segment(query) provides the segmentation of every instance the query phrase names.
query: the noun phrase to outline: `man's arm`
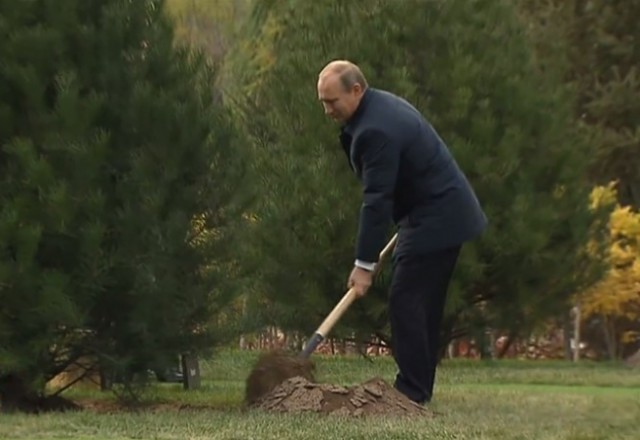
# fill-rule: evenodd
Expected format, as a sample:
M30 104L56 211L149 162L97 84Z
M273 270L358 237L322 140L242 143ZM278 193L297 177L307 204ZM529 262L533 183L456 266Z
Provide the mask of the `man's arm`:
M392 215L393 205L393 197L398 174L400 151L383 133L373 130L369 130L358 136L356 148L360 155L362 167L363 201L361 208L356 247L356 266L370 270L374 270L374 265L378 260L380 252L386 243L388 230Z

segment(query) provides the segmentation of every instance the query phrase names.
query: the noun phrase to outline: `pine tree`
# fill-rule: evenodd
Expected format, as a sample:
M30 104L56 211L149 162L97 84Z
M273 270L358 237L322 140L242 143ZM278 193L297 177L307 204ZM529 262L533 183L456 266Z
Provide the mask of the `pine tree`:
M83 356L92 358L101 369L115 372L129 385L136 374L177 362L178 354L210 348L222 335L213 321L233 292L218 289L227 269L224 254L228 249L226 230L240 176L238 145L234 130L212 85L216 73L198 56L174 45L173 30L164 15L162 0L125 1L53 0L37 2L0 2L0 98L0 376L0 394L3 409L36 407L45 393L45 382Z
M456 324L477 322L480 329L488 325L515 333L529 331L541 318L558 312L578 286L589 282L589 274L578 271L587 259L584 250L592 218L584 179L591 147L572 126L573 92L561 82L563 73L553 66L544 71L534 58L533 41L529 40L511 2L454 0L446 2L333 1L297 2L275 0L258 3L249 28L252 32L231 64L238 85L233 93L242 109L247 129L254 137L255 173L263 179L263 197L255 209L252 240L260 283L256 288L272 301L271 319L284 326L311 332L342 294L353 259L353 246L361 195L355 177L351 175L337 139L337 128L325 119L315 94L317 72L330 59L347 58L361 65L372 86L398 93L417 106L436 127L469 177L489 217L490 227L482 239L465 247L451 291L445 332L450 334ZM356 304L342 324L368 333L385 331L386 283L379 283L373 294Z
M640 115L640 104L637 98L640 93L640 78L638 70L640 59L640 49L637 42L640 37L640 29L637 25L637 18L640 13L640 0L520 0L529 19L537 23L544 23L544 34L552 33L563 45L564 53L569 64L566 80L575 86L579 96L574 108L576 124L586 124L597 146L591 166L590 179L596 184L605 185L612 181L618 181L617 192L621 204L640 208L640 182L637 171L640 167L637 151L640 145L640 133L637 122Z
M619 181L617 189L619 200L624 205L631 205L636 209L640 209L640 179L637 174L640 167L640 129L637 122L640 117L640 71L638 67L640 60L640 48L637 42L640 38L640 28L637 23L640 10L640 0L621 0L609 1L598 0L587 2L575 2L573 20L569 22L568 31L571 44L570 58L572 62L574 79L578 85L581 97L576 113L594 128L598 147L592 170L592 176L597 183L605 184L613 180Z

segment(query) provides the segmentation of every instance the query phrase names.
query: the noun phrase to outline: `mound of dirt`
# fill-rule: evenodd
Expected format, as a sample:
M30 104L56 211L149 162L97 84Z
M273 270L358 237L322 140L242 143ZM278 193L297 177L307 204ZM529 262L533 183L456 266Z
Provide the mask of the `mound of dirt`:
M349 416L378 415L413 416L433 416L432 412L420 405L416 404L380 378L373 378L363 383L349 388L335 385L314 383L300 376L297 376L286 380L251 405L251 407L268 411L293 413L298 412L313 412Z

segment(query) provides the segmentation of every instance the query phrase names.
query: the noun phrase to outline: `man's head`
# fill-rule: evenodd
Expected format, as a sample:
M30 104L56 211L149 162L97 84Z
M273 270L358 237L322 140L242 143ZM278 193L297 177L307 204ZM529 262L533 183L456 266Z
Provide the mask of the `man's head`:
M331 62L325 66L319 75L317 87L318 94L318 98L322 103L326 114L336 121L343 123L347 122L358 107L361 99L368 86L366 79L358 66L348 61L340 60L336 60Z

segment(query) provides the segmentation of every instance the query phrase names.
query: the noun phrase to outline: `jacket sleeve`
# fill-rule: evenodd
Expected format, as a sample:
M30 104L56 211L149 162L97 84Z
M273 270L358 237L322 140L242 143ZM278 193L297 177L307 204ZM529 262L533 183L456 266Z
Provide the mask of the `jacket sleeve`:
M386 243L388 231L392 217L394 192L398 174L400 152L398 147L392 143L388 137L376 130L368 130L358 136L355 147L361 162L362 173L363 199L361 207L356 245L356 259L360 262L377 262L381 251Z

